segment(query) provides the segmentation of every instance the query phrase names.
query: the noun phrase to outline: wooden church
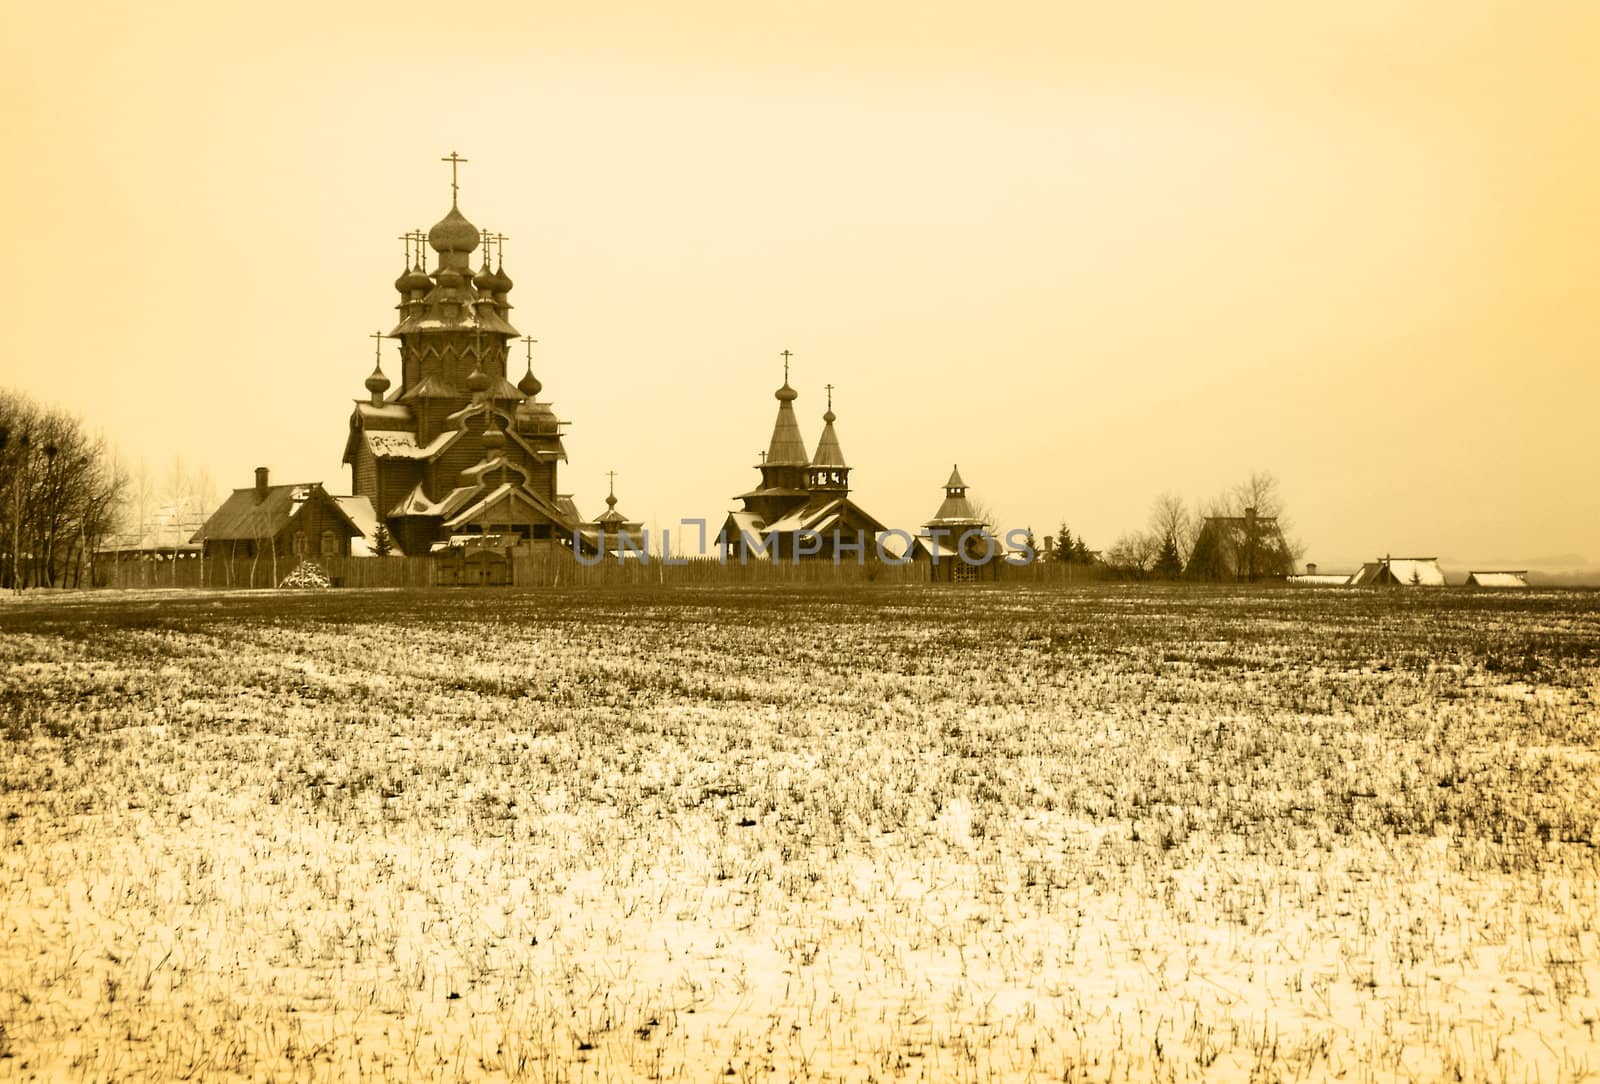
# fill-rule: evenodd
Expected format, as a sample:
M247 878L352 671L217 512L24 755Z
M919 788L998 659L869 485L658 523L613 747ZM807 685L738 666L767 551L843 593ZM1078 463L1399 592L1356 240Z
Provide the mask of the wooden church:
M566 461L561 422L550 405L539 397L543 387L531 371L532 338L528 338L527 369L515 385L508 380L508 354L519 333L510 322L512 281L503 268L501 236L481 233L461 212L453 172L451 209L426 233L407 234L406 268L397 280L399 323L385 336L400 343L399 381L393 384L379 363L365 381L368 397L355 401L342 461L352 469L352 494L367 501L404 554L425 554L437 544L465 535L496 535L515 542L571 542L582 519L571 499L558 493L558 464ZM427 270L424 243L434 254L433 270ZM480 267L472 269L473 253L481 251Z
M835 428L836 416L832 408L832 385L828 386L828 406L823 416L824 426L814 454L808 455L794 408L799 393L788 382L789 351L785 350L785 381L775 394L779 406L769 446L756 468L762 477L757 488L737 496L744 507L728 514L716 540L726 559L746 560L750 558L783 560L812 559L866 562L875 558L878 535L887 528L849 499L849 470Z

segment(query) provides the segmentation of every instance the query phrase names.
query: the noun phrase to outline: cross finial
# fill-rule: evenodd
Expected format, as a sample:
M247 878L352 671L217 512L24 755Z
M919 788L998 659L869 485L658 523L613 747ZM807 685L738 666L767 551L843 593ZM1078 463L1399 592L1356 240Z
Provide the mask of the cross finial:
M617 472L613 471L607 471L609 483L609 495L614 496L614 482Z
M482 266L487 269L490 265L490 252L493 242L494 234L485 227L480 231L480 235L482 242Z
M830 413L832 408L831 403L831 393L835 386L830 383L825 385L825 389L827 394L827 408Z
M408 271L412 265L412 243L415 239L415 232L409 231L399 237L405 244L405 266Z
M369 337L374 339L375 345L375 361L381 368L381 345L384 335L381 331L375 331Z
M497 269L503 265L503 242L508 239L508 235L497 233L493 235L496 248L496 261Z
M784 374L785 384L788 384L789 374L789 365L792 354L790 350L786 349L781 352L781 355L784 359Z
M458 177L457 172L458 164L465 164L468 160L458 155L454 149L449 156L439 160L450 162L452 167L452 204L456 204L458 192Z
M531 336L525 336L521 339L526 345L526 355L528 365L531 371L531 362L532 346L539 341Z
M767 460L768 454L767 450L763 450L759 452L762 464L765 464Z

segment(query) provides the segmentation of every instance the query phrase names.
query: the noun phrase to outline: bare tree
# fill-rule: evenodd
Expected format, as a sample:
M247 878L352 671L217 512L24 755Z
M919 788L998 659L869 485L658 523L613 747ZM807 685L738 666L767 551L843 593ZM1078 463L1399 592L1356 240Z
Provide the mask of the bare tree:
M117 470L103 439L88 437L78 420L62 412L46 410L17 394L0 391L0 429L8 434L0 450L0 534L7 549L5 564L12 587L81 584L84 562L92 563L92 548L109 527L111 510L119 498L124 476Z
M1152 570L1161 548L1161 541L1151 532L1129 532L1119 537L1105 553L1104 560L1111 566L1142 578Z
M1169 492L1158 497L1152 507L1150 518L1150 531L1163 546L1170 542L1180 564L1187 562L1193 539L1194 522L1181 498Z
M1304 546L1297 540L1291 540L1289 536L1291 525L1285 511L1285 505L1279 481L1270 472L1255 471L1232 491L1232 502L1235 515L1245 515L1249 509L1254 509L1257 518L1273 518L1288 558L1295 563L1303 556Z
M1284 511L1280 484L1270 472L1256 471L1232 489L1230 502L1234 515L1243 515L1247 509L1254 509L1258 517L1281 517Z

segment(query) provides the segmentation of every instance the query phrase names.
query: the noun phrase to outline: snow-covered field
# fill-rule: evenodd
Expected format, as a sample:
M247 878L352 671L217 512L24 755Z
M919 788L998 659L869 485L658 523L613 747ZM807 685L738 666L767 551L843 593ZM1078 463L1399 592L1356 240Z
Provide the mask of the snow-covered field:
M1576 1080L1600 1074L1600 596L1591 593L914 589L838 592L356 593L143 596L0 606L0 1079L1061 1080Z

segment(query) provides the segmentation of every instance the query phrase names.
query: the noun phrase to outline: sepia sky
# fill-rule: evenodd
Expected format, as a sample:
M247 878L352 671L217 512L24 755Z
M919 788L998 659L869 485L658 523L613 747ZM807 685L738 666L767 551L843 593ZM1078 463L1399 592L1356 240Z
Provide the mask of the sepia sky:
M1050 531L1063 519L1098 549L1143 522L1163 490L1202 503L1258 469L1277 474L1307 559L1346 565L1387 552L1486 561L1600 562L1600 139L1600 6L1589 3L1252 3L539 3L270 5L243 17L216 3L12 9L0 53L0 131L12 245L1 279L12 311L0 383L75 413L158 479L180 458L226 489L249 484L251 467L349 492L341 456L351 405L372 365L371 331L393 327L402 231L431 226L449 207L449 150L463 154L461 209L475 224L505 233L514 324L538 338L535 371L569 430L562 488L593 516L614 468L623 512L662 526L692 515L717 521L756 480L788 347L804 435L814 447L830 381L857 502L889 524L911 528L934 513L952 462L1003 525Z

